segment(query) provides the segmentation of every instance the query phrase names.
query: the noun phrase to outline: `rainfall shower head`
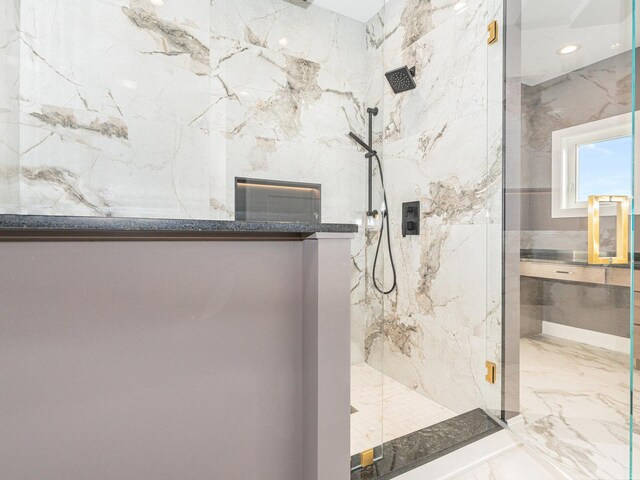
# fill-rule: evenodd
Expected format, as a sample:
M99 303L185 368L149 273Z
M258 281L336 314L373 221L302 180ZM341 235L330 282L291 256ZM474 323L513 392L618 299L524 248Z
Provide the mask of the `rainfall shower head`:
M415 77L416 71L415 67L410 68L406 66L387 72L385 75L395 94L414 89L417 87L413 77Z
M312 4L313 0L284 0L289 3L306 9L307 8Z

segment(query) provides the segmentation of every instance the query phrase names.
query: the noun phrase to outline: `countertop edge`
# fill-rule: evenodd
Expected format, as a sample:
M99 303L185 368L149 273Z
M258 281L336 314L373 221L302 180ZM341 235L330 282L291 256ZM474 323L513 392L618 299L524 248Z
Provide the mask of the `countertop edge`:
M13 240L18 239L71 238L93 240L103 238L145 239L216 238L235 239L292 238L302 239L317 233L357 233L359 227L355 224L327 223L300 223L292 222L205 220L117 217L56 216L34 215L0 214L0 239Z

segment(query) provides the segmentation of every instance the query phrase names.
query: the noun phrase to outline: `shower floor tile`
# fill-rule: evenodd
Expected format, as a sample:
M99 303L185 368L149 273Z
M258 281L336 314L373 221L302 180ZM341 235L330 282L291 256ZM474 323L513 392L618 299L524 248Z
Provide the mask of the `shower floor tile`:
M358 411L351 414L351 455L379 446L383 443L438 423L456 416L456 413L435 402L387 376L365 363L351 366L351 406Z

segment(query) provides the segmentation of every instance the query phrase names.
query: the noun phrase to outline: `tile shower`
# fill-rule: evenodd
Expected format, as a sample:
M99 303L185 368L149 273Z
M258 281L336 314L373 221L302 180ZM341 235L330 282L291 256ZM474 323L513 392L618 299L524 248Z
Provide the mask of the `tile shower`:
M360 0L359 9L327 8L328 0L62 0L55 2L8 0L0 2L0 214L118 218L141 217L190 220L235 220L237 178L321 185L322 222L358 225L350 253L351 437L352 468L371 453L381 457L374 468L353 471L353 480L380 472L398 475L397 462L414 465L453 448L499 427L487 414L502 418L547 468L572 478L637 478L628 461L639 454L633 396L635 331L640 328L640 277L635 280L634 224L630 225L630 266L592 265L585 261L589 235L587 206L578 216L554 217L554 133L634 112L637 57L633 43L635 3L627 0L568 2L541 9L542 1ZM367 160L347 132L365 136L371 106L380 110L373 120L373 145L382 159L386 190L384 201L380 171L373 165L373 207L390 215L390 252L381 248L377 282L390 285L392 256L397 270L397 290L382 296L373 285L373 267L382 216L367 217ZM395 95L385 79L385 71L414 66L416 88ZM401 215L404 202L420 204L420 235L403 237ZM599 246L608 251L620 248L613 221L603 214ZM497 43L487 44L487 29L493 19L499 22ZM498 374L491 384L485 377L494 363ZM490 467L477 469L479 478L493 473ZM568 46L563 34L580 38ZM520 468L532 460L519 455ZM630 124L624 134L636 138Z
M119 217L144 217L233 220L235 177L322 183L323 222L351 222L362 226L352 245L352 361L355 373L368 367L420 404L423 399L437 413L403 429L389 424L385 440L420 428L479 407L499 412L500 385L485 384L485 359L500 363L501 156L502 94L500 90L501 49L490 50L486 43L486 22L501 15L501 1L486 0L458 8L453 1L379 0L379 12L362 22L316 6L303 8L281 0L195 0L185 1L121 0L42 2L3 2L0 62L7 75L2 76L0 118L2 213ZM374 124L374 143L383 158L391 217L393 255L399 265L398 291L383 299L370 285L377 228L366 216L366 165L361 152L345 134L366 130L366 108L376 106L381 110ZM421 201L425 236L401 238L399 213L402 201ZM384 79L384 72L405 65L416 67L417 90L394 96ZM369 448L383 443L384 412ZM379 404L393 410L393 399L376 390Z

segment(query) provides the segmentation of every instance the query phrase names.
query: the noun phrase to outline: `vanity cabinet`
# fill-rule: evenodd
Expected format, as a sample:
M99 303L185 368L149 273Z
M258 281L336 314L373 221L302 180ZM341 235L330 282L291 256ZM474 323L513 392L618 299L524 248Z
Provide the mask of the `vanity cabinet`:
M522 260L520 264L520 272L521 276L553 280L624 287L629 288L631 283L629 268L569 264L569 263ZM634 271L634 353L636 369L640 369L640 271Z
M520 265L520 272L522 276L535 277L549 279L584 283L601 284L606 284L606 279L605 269L600 267L595 268L591 267L576 265L565 264L554 262L537 262L523 261Z

